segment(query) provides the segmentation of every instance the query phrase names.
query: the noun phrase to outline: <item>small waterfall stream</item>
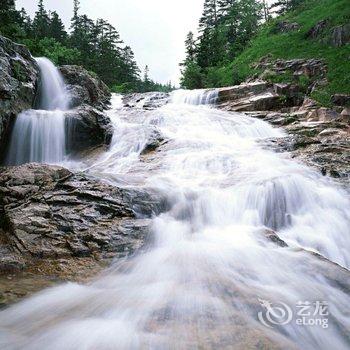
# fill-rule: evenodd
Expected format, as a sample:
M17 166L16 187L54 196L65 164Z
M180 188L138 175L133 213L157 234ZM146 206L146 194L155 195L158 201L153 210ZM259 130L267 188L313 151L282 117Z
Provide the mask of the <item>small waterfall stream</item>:
M66 92L63 78L58 70L51 61L45 58L37 58L36 60L40 69L40 85L36 102L36 109L28 110L21 113L17 116L12 133L7 157L5 161L6 165L19 165L24 163L33 162L55 164L61 162L64 158L66 150L65 121L64 111L68 110L69 98Z
M120 98L114 98L114 108L109 112L115 127L115 136L111 148L88 169L91 174L115 183L122 177L126 185L133 186L137 176L142 178L140 186L155 188L169 198L173 208L153 219L151 232L153 245L149 250L126 261L116 261L105 275L86 285L71 283L44 291L2 312L0 324L0 347L5 350L63 350L204 349L349 349L350 297L346 288L331 278L349 272L335 264L350 268L350 203L348 195L321 175L281 154L263 148L258 141L267 138L284 136L283 132L262 121L237 113L229 113L200 105L215 100L215 93L204 91L174 92L171 104L146 113L142 110L122 109ZM322 300L329 303L328 327L297 325L294 320L268 328L259 322L260 300L283 304L292 309L300 302L315 303ZM157 167L141 171L146 165L140 159L141 145L147 141L145 129L156 125L165 137L171 141L159 155ZM289 246L280 246L267 236L277 233ZM325 256L329 263L309 251Z

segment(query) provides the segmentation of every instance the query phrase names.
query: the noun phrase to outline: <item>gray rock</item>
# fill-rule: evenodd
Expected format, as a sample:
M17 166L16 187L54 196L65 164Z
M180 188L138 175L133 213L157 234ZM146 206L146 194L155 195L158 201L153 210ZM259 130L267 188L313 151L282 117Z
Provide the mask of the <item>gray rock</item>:
M143 190L118 188L87 177L82 174L73 174L68 170L60 167L34 164L27 164L19 167L3 168L0 173L0 208L2 212L0 250L5 252L0 261L0 270L7 270L16 264L22 268L28 266L38 259L93 257L106 258L128 256L145 245L148 233L149 218L166 209L166 203L156 192Z
M39 69L35 61L26 47L15 43L4 37L0 36L0 146L3 146L8 135L8 131L17 114L26 109L31 109L35 99L35 93L37 81L39 74Z
M164 143L165 139L159 130L155 127L154 127L150 129L148 140L144 148L141 153L143 155L144 155L156 150L157 149Z
M85 103L90 105L96 108L103 109L108 107L110 102L111 94L107 86L98 76L93 73L89 72L81 66L70 65L66 65L59 68L67 84L67 88L71 96L71 107L73 108L81 105Z
M83 151L87 151L92 148L103 146L109 146L113 136L113 128L109 117L102 111L88 105L83 105L75 109L66 112L66 120L67 138L68 142L67 146L70 153L78 153Z
M344 94L334 94L331 99L333 104L339 106L350 106L350 95Z
M148 110L152 110L161 107L169 102L169 94L162 92L148 92L146 93L136 93L128 94L123 97L123 102L126 107L134 108L135 107L142 108Z
M281 21L277 23L276 28L278 32L286 33L287 32L298 30L300 27L300 26L297 22Z
M338 26L333 28L331 32L331 37L330 44L335 47L340 47L350 43L350 24L343 24L345 25Z

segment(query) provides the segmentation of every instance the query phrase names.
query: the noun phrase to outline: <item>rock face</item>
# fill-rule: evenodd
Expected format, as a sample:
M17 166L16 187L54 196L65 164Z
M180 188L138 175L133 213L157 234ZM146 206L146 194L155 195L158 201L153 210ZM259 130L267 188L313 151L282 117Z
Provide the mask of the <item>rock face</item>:
M317 168L322 174L336 178L343 183L348 184L350 180L350 111L346 107L349 103L349 95L337 94L332 97L333 103L339 106L337 110L321 107L314 101L306 96L306 92L301 89L297 81L297 77L302 75L312 78L318 77L322 80L328 70L321 60L304 60L276 61L274 66L267 57L255 65L260 69L265 69L276 74L291 73L296 77L296 83L280 83L274 84L263 81L252 81L236 86L219 89L218 107L230 111L238 111L245 112L253 117L262 119L274 125L285 128L290 135L283 139L269 140L269 146L273 145L276 149L291 152L293 156L298 158L310 165ZM321 81L316 79L310 88L315 88Z
M87 70L80 66L70 65L60 66L60 70L67 84L68 91L71 96L71 107L73 108L83 104L87 104L100 109L108 108L110 102L111 94L108 88L98 76L88 72Z
M331 40L330 42L332 46L336 47L340 47L350 43L350 24L345 24L345 25L334 27L331 32Z
M12 269L22 269L46 259L50 265L50 259L88 257L103 258L127 256L143 246L146 242L149 222L148 218L166 208L166 203L162 201L156 193L114 187L89 178L81 174L73 174L69 170L59 167L35 164L29 164L17 167L5 168L0 172L0 206L2 213L0 247L3 253L0 262L0 273Z
M274 86L264 81L253 81L255 82L244 83L240 85L221 89L218 90L218 102L221 108L231 111L258 111L277 110L285 106L288 102L287 98L291 98L294 97L295 87L289 84L277 84Z
M65 113L66 117L66 125L67 145L68 151L72 154L79 153L83 151L87 151L92 148L103 146L108 146L111 142L113 135L113 128L109 117L103 112L95 108L88 105L83 105Z
M281 150L290 152L295 157L316 168L324 175L330 176L347 185L350 183L350 134L349 130L350 120L346 115L340 114L331 109L318 107L316 102L306 98L304 104L296 111L273 112L269 111L251 113L252 116L262 119L272 124L283 128L288 132L289 136L278 139L268 140L268 146L275 146L276 150Z
M5 143L4 139L16 115L26 109L30 109L34 103L36 86L39 73L39 69L35 61L26 47L15 43L6 38L0 36L0 143L1 147Z
M297 30L301 27L300 26L298 23L294 22L285 21L281 21L276 24L276 30L283 33Z
M135 93L126 95L123 99L123 102L126 107L134 108L135 107L142 108L148 110L152 110L160 107L168 103L169 99L169 94L161 92L151 92L147 93Z
M71 66L67 65L59 68L64 77L71 100L71 110L65 113L66 119L66 131L68 143L67 146L69 152L73 155L83 152L88 152L99 147L104 147L109 146L113 135L113 129L109 116L102 110L109 106L111 94L108 88L99 77L79 66Z
M273 61L265 57L261 61L254 65L254 68L274 73L274 74L279 75L289 73L293 75L296 79L303 75L309 78L324 78L327 72L327 67L324 61L320 59L302 59L282 60L280 59Z

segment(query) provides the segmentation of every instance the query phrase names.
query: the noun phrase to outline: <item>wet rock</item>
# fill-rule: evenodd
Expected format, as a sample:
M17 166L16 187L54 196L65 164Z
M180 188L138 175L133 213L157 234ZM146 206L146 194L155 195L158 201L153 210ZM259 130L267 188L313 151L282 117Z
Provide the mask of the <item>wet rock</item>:
M59 68L67 84L67 88L71 96L71 107L73 108L81 105L85 103L90 105L96 108L103 109L108 107L110 102L111 94L107 86L96 74L89 72L81 66L70 65L66 65Z
M126 107L133 108L142 108L148 110L152 110L161 107L169 102L169 94L161 92L149 92L145 93L136 93L125 95L123 99L123 102Z
M143 151L142 149L141 155L144 155L154 151L157 149L164 143L165 139L162 135L160 131L156 128L155 127L150 129L148 139L146 145L145 144Z
M0 247L8 252L2 259L0 264L2 271L19 259L23 266L27 267L41 259L49 259L81 257L95 257L105 258L126 256L143 247L146 241L148 232L149 218L163 210L166 206L157 193L151 191L147 192L135 189L124 189L112 186L87 177L82 174L73 174L68 170L60 167L34 164L29 164L21 166L2 169L0 173L0 192L2 216L2 237Z
M24 110L32 108L35 98L35 93L37 81L39 74L39 69L35 61L26 47L15 43L4 37L0 36L0 147L6 142L5 138L8 136L8 132L17 114Z
M331 31L331 37L330 44L335 47L340 47L350 43L350 24L345 24L340 26L334 27Z
M99 110L88 105L83 105L75 109L66 112L66 123L68 146L68 151L72 153L79 153L96 147L105 146L105 147L110 145L113 135L113 128L110 119L107 114Z

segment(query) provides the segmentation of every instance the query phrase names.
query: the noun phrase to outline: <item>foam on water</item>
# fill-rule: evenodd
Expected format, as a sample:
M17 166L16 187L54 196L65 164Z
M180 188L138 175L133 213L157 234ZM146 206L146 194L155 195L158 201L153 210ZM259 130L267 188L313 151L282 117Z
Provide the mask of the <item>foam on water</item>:
M171 209L153 219L151 229L152 245L147 251L123 262L116 261L107 272L88 285L71 283L44 291L0 313L0 344L2 349L68 349L171 349L264 348L345 349L350 347L349 330L350 297L347 291L349 272L334 263L350 268L350 203L348 195L326 178L283 155L262 148L259 141L264 138L284 136L283 132L261 121L236 113L227 113L203 106L185 105L183 100L150 112L123 110L118 102L110 112L116 130L111 149L88 169L94 175L113 181L122 175L126 180L145 165L140 160L141 147L147 140L146 128L156 125L169 142L156 159L158 166L145 174L141 188L154 188L168 198ZM285 303L294 309L299 301L325 301L329 303L329 328L296 325L295 319L287 324L267 328L258 321L259 299ZM267 237L276 232L289 246L283 248ZM319 253L333 262L327 262L304 249Z

